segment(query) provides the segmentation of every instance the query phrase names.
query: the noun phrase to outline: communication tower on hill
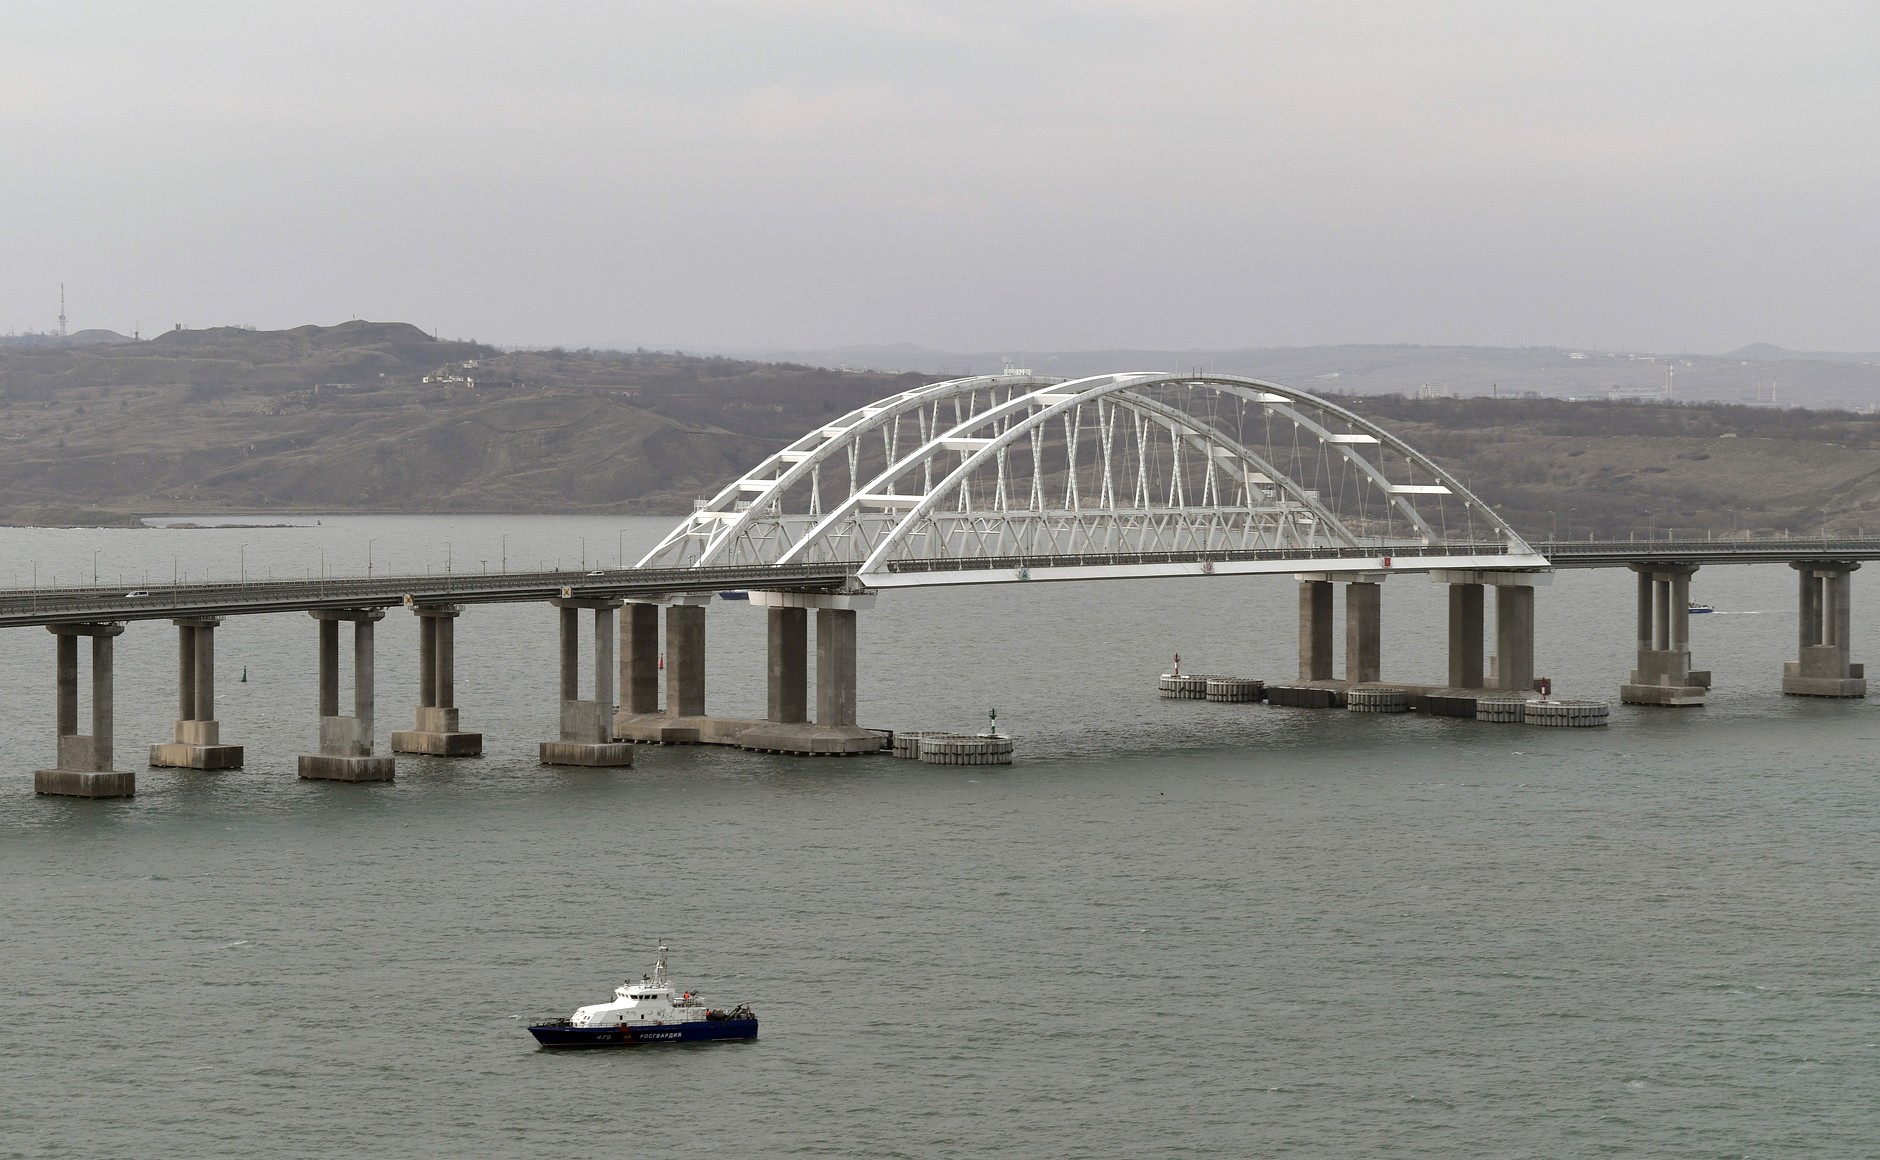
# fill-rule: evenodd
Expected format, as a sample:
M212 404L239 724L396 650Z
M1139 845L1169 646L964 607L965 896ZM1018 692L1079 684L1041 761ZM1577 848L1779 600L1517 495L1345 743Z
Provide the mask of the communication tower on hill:
M61 282L60 293L60 312L58 318L58 335L63 338L67 336L67 321L65 298L65 286Z

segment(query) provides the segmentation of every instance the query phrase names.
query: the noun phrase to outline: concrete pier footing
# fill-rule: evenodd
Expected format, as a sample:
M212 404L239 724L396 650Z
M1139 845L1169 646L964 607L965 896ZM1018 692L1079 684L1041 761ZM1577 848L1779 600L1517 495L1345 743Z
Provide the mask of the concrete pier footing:
M1861 566L1855 561L1795 562L1790 565L1798 572L1799 592L1798 615L1798 660L1785 663L1780 690L1787 695L1845 698L1866 696L1864 665L1851 663L1851 574Z
M97 798L126 797L135 795L135 773L112 769L114 704L113 667L115 638L125 630L121 622L47 625L56 642L56 689L57 759L53 768L34 771L36 794ZM78 734L78 637L91 639L91 733Z
M179 636L178 717L174 722L172 742L150 745L149 764L154 767L186 768L202 770L224 770L241 768L244 756L243 746L221 744L214 708L215 667L215 630L222 623L219 617L174 620Z
M1632 564L1631 568L1637 575L1637 660L1627 682L1620 687L1620 698L1623 703L1680 707L1700 706L1705 703L1710 683L1709 671L1692 670L1688 635L1689 621L1689 583L1698 565L1673 563Z
M393 752L438 756L476 756L482 753L482 733L462 731L459 711L454 702L454 623L463 610L458 605L420 605L412 607L419 623L419 696L414 729L393 731L390 747Z
M558 611L560 636L560 737L539 743L539 761L546 765L593 767L621 767L633 764L632 743L615 740L615 615L623 602L617 598L591 598L563 597L551 602ZM593 698L580 698L580 611L592 611L593 631ZM700 694L703 688L702 656L699 667Z
M392 780L395 775L395 757L374 754L374 628L385 612L379 608L321 609L309 611L319 627L319 751L298 757L298 775L304 779L356 782ZM348 621L353 627L353 715L339 715L339 623Z

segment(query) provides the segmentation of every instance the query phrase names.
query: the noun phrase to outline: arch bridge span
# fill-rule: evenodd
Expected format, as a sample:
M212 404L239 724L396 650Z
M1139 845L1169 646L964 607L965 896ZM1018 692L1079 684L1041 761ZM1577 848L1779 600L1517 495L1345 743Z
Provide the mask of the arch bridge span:
M1545 569L1549 563L1457 480L1380 426L1325 398L1263 380L1223 375L1132 372L1065 380L1022 373L950 379L877 400L803 435L706 500L638 563L640 567L687 568L844 563L865 587L1247 573L1460 569Z

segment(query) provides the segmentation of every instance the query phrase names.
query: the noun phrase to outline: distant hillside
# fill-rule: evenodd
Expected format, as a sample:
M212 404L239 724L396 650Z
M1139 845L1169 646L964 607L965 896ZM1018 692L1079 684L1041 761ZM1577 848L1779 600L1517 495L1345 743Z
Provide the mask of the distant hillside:
M1530 538L1562 534L1616 538L1677 530L1692 535L1781 534L1880 533L1880 416L1829 411L1718 405L1673 406L1529 399L1418 400L1380 396L1342 399L1437 461Z
M649 351L505 351L472 342L440 341L407 324L354 322L270 332L233 328L172 331L136 344L0 348L0 515L18 522L97 523L145 514L324 511L636 512L679 515L778 448L836 414L927 380L922 374L865 373ZM1831 531L1880 530L1880 415L1728 405L1652 405L1501 397L1521 368L1590 363L1555 352L1379 347L1337 349L1338 372L1304 373L1332 358L1324 349L1242 370L1312 390L1336 393L1444 464L1526 533L1623 536L1663 530L1816 534L1826 513ZM1381 381L1476 362L1486 369L1478 397L1421 400L1367 390ZM1108 369L1148 363L1119 352Z
M0 349L0 436L9 452L0 459L0 511L21 522L95 522L136 513L327 510L677 512L817 421L920 380L648 352L505 352L476 343L439 341L410 325L352 322L271 332L231 328L167 332L152 340L112 348Z
M1006 363L1069 378L1121 370L1202 370L1259 377L1304 388L1365 395L1416 393L1426 385L1464 397L1533 394L1556 398L1606 399L1615 388L1654 389L1671 382L1675 398L1685 402L1714 401L1864 409L1880 405L1880 356L1793 352L1762 344L1723 356L1539 347L1510 348L1401 344L1224 349L954 352L899 344L809 351L724 351L746 357L942 374L995 373Z

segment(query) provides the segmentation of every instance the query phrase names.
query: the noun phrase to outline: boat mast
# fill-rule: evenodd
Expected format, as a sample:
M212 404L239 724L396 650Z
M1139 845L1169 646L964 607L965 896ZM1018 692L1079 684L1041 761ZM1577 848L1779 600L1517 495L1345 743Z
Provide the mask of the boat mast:
M656 987L666 987L666 961L668 949L662 937L659 943L651 980L652 984Z

